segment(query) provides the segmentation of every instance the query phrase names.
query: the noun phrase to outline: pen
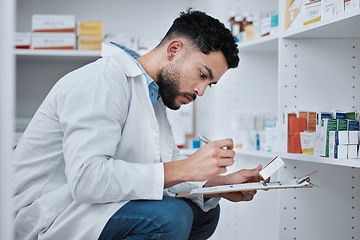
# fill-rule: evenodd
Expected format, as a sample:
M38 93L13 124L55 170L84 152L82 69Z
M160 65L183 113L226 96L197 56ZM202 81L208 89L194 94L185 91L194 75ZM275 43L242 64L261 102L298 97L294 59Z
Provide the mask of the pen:
M210 140L209 139L205 137L200 134L197 135L197 136L199 140L206 144L210 142Z

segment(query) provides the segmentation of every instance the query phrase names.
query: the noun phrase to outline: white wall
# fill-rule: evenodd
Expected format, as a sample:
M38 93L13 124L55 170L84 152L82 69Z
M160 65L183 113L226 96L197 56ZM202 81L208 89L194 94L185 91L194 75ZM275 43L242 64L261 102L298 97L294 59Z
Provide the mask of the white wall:
M12 34L14 30L14 21L15 5L13 0L0 1L0 33L1 31L0 46L1 57L0 64L0 239L8 240L12 240L12 207L11 203L12 189L12 181L11 176L12 171L11 164L9 160L12 149L14 121L14 96L15 92L14 59L12 52Z

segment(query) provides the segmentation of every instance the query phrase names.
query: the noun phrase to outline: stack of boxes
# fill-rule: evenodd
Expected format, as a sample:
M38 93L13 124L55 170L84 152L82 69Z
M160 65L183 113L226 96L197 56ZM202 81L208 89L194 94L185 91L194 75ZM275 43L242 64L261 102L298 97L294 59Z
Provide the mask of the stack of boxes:
M30 49L39 50L43 49L58 50L101 50L101 45L104 40L103 33L103 23L101 22L79 21L76 28L75 16L71 15L49 15L37 14L32 16L32 32L16 32L14 35L14 47L17 49Z
M79 21L77 25L78 43L78 50L101 50L102 42L104 41L103 32L103 23L101 22L87 21Z
M307 154L314 155L314 148L316 125L316 112L311 112L301 111L297 113L289 113L286 118L287 124L287 152L292 153L303 153Z
M325 157L338 158L359 158L359 135L360 127L357 112L345 112L333 111L331 112L306 112L290 113L284 114L284 124L285 122L283 133L287 135L287 152L292 153L302 153Z
M352 112L347 113L343 112L338 112L334 111L332 114L332 119L325 119L324 126L324 131L328 132L326 136L328 141L324 145L326 150L325 155L334 158L348 158L350 159L359 158L359 152L358 154L359 146L359 132L360 128L359 121L355 120L357 119L356 113Z
M351 11L355 9L359 9L360 5L360 0L284 0L285 4L285 31L314 23L335 16Z
M278 12L270 11L272 12L254 12L250 14L244 12L243 16L239 15L232 16L229 20L231 24L231 30L237 42L243 42L253 40L262 37L270 35L276 35L279 30L279 19Z
M329 157L334 158L354 159L358 159L360 158L359 151L359 131L330 131L329 134Z

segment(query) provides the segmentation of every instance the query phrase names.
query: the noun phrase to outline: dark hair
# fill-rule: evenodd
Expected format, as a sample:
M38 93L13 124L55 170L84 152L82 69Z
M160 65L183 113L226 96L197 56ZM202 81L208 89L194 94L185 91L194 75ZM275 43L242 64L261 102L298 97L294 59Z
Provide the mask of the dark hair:
M239 61L238 53L239 53L235 39L229 29L217 19L214 18L201 11L193 11L189 8L187 12L181 12L180 17L176 18L160 44L166 39L171 39L174 37L184 37L188 39L205 54L208 54L212 51L216 51L220 50L224 55L228 65L228 68L237 68Z

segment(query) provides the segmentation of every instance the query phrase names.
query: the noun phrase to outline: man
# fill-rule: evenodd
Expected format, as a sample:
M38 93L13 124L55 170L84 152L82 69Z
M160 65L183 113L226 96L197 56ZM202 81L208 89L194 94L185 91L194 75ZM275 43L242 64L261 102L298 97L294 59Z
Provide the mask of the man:
M159 239L206 239L214 232L219 216L218 202L221 196L231 201L247 201L252 199L255 192L231 193L205 198L201 196L185 199L174 198L176 193L198 187L259 181L260 164L256 169L244 170L228 175L222 175L234 161L233 141L229 139L210 142L188 158L180 157L174 142L170 127L165 114L165 107L177 109L203 95L207 86L217 83L227 69L237 67L239 61L237 46L231 33L217 20L199 11L188 11L177 18L159 45L147 54L140 57L135 52L115 44L103 44L102 58L68 74L58 81L38 109L13 154L15 178L15 226L17 239Z

